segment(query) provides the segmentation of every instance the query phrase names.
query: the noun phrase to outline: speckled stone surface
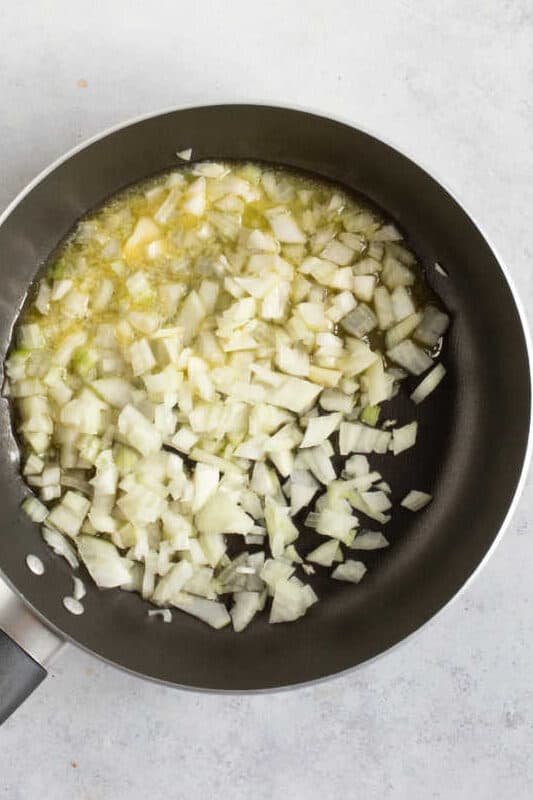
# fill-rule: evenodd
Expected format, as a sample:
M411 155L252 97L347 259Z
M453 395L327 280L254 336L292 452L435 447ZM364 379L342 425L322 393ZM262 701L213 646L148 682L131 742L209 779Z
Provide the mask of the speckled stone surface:
M527 307L533 300L532 238L533 186L533 7L530 0L441 0L422 3L415 0L270 2L114 2L0 0L0 206L5 206L30 178L65 150L107 126L156 108L230 100L256 100L312 106L371 128L416 157L447 182L490 236L508 266ZM505 537L486 569L466 591L414 638L372 664L323 685L266 696L212 696L174 691L128 676L75 649L67 647L40 688L0 731L0 799L14 800L140 800L144 798L258 800L321 800L328 798L443 800L533 799L532 493L530 481Z

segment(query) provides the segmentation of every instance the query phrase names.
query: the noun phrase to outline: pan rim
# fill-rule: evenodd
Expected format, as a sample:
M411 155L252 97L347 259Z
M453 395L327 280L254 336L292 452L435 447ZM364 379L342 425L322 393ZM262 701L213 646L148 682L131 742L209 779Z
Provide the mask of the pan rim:
M17 194L0 215L0 228L27 195L51 173L71 158L88 147L114 133L147 120L168 114L227 106L270 109L303 113L341 124L360 132L387 146L419 168L446 192L481 235L494 257L509 288L518 316L526 349L530 396L533 397L533 345L525 309L507 265L480 223L471 215L457 195L436 173L408 151L381 135L351 119L312 107L298 104L274 104L270 102L228 99L221 102L198 105L172 106L141 114L110 126L79 143L61 155L42 170ZM530 401L527 439L520 469L520 473L504 518L492 542L481 559L463 583L439 609L407 635L375 655L345 669L307 680L278 686L256 689L217 689L177 683L134 670L102 655L75 639L49 620L29 602L2 570L0 564L0 577L44 625L55 632L63 641L71 643L104 662L142 679L183 690L211 694L241 695L246 694L262 694L284 691L306 687L344 676L359 668L372 663L410 640L451 605L479 574L495 551L508 528L522 495L531 462L533 450L533 413Z

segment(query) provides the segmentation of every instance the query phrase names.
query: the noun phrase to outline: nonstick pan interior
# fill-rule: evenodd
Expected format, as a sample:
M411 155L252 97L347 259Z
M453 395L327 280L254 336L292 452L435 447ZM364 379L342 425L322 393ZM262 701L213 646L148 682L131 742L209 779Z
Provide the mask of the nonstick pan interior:
M143 675L185 686L223 690L265 689L304 682L344 670L377 655L422 625L456 593L484 557L496 537L515 494L526 451L530 418L530 381L527 348L520 319L511 291L496 258L470 218L439 184L407 158L371 136L334 121L301 112L260 106L214 106L162 114L127 126L91 143L55 168L22 199L0 227L1 302L0 313L0 354L3 361L16 317L30 283L50 253L79 217L121 188L176 165L176 151L192 146L195 158L257 159L308 171L362 193L398 222L424 265L429 283L439 294L454 319L442 358L449 375L436 393L415 411L405 392L391 404L391 414L401 422L417 417L420 425L418 446L398 457L375 457L374 463L391 484L395 502L412 487L434 493L433 503L419 514L397 509L386 531L392 547L369 556L366 580L356 586L318 579L316 584L321 602L296 624L270 626L263 615L240 635L228 630L217 632L177 611L170 626L146 615L148 605L137 596L116 590L101 592L88 580L84 616L72 617L62 606L62 597L71 592L70 568L43 545L38 530L18 508L26 492L20 474L7 401L0 403L0 494L0 569L37 612L74 641L112 662ZM41 557L47 569L38 579L24 565L29 551ZM448 278L435 269L435 261L446 269Z

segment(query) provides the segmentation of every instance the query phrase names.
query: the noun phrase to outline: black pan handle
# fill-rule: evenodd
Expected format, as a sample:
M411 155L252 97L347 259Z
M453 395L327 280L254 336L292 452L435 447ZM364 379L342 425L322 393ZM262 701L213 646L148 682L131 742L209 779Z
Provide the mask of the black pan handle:
M0 725L4 722L11 714L31 693L46 677L46 670L31 657L4 632L0 630Z
M0 724L2 724L45 678L47 673L44 665L62 646L64 641L33 615L16 593L0 578Z

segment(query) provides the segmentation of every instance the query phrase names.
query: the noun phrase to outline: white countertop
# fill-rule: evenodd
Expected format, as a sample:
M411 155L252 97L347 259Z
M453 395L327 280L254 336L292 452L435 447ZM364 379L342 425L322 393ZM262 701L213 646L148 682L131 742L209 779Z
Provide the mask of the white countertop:
M0 206L5 206L30 178L65 150L111 124L158 108L236 100L308 105L372 129L415 156L446 181L488 233L508 266L527 307L533 300L532 238L533 176L533 14L530 0L494 1L328 0L249 2L131 2L3 1L0 5ZM530 481L505 538L485 570L467 590L413 639L367 667L318 686L266 696L209 696L164 688L124 674L69 646L56 662L50 676L0 731L0 799L10 800L100 800L187 799L319 800L333 798L441 800L531 800L533 794L532 494Z

